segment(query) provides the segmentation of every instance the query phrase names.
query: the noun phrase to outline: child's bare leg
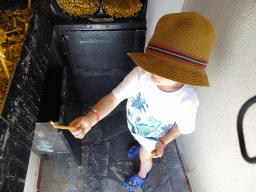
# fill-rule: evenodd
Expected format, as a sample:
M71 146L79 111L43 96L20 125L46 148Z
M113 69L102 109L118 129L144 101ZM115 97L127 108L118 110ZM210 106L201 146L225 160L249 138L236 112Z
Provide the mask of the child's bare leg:
M138 175L141 179L145 179L147 177L147 173L151 170L152 166L152 161L148 162L149 157L150 159L151 153L146 151L145 151L141 146L139 155L140 159L140 170L138 174Z

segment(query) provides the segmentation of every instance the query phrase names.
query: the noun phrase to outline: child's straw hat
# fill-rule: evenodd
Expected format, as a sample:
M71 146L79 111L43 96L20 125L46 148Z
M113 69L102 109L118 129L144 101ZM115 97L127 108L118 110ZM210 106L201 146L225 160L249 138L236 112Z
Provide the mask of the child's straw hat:
M215 40L215 31L213 25L207 18L196 12L185 12L181 13L174 13L163 16L158 22L156 26L155 31L149 43L145 53L129 53L129 54L136 64L147 71L162 77L185 84L199 86L205 86L209 87L209 83L207 75L205 72L205 68L209 60L211 51Z

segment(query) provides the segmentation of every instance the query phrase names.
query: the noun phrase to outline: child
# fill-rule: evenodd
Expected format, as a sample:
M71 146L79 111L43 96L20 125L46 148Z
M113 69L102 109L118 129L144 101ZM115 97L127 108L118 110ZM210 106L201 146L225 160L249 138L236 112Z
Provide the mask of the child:
M215 38L215 31L210 21L200 14L196 12L184 12L165 15L159 20L145 53L128 53L137 65L111 93L100 100L86 116L80 117L71 122L69 126L74 126L79 129L70 132L77 138L82 139L87 132L101 119L107 115L122 101L127 98L127 119L128 127L134 137L138 142L134 145L129 147L126 154L131 158L139 156L141 162L138 174L133 175L124 181L125 188L132 192L137 189L149 178L149 172L152 166L152 161L148 162L151 154L156 153L155 158L162 157L165 146L181 134L188 134L194 131L195 127L196 114L199 101L193 89L190 85L209 87L208 77L205 72L205 68L209 59Z

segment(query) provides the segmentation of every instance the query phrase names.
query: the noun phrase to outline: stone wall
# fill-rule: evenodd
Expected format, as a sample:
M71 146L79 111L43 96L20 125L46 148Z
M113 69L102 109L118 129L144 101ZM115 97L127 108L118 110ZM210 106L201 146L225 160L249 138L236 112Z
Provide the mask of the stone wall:
M53 27L50 23L50 12L48 0L44 0L42 1L36 1L33 6L33 11L20 56L18 60L15 72L11 83L6 101L0 119L0 191L23 191L27 172L30 154L35 128L35 124L37 121L37 117L40 104L41 92L44 82L47 65L49 62L50 47L52 35Z

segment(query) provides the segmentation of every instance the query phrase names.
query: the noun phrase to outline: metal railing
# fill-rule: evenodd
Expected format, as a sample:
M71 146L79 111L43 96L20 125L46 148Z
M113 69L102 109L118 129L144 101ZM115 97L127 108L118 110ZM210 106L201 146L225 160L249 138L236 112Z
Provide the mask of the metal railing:
M237 127L239 142L242 155L245 160L249 163L256 163L256 157L251 158L247 153L243 131L243 122L244 116L247 110L255 103L256 103L256 96L254 96L245 103L244 104L241 108L238 114L237 121Z

